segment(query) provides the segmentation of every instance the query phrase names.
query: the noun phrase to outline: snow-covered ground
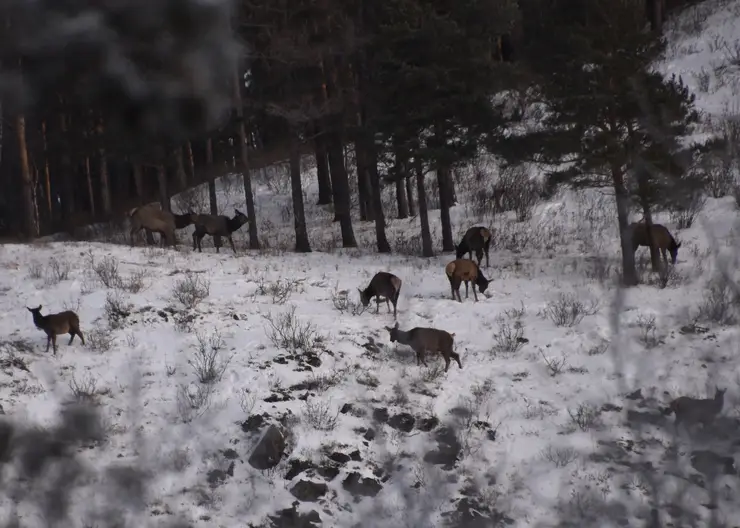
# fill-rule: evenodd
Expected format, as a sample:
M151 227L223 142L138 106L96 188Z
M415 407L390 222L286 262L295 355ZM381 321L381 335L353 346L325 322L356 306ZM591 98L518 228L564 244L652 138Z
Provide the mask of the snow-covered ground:
M717 280L717 261L733 270L740 229L734 198L709 199L690 228L679 230L668 213L658 215L683 244L664 289L648 270L646 248L638 251L644 283L620 296L615 285L619 259L612 199L598 191L566 192L535 207L531 219L517 223L511 214L482 219L465 199L470 180L457 182L461 204L452 210L455 238L479 220L495 229L490 268L483 268L492 285L480 301L453 302L443 267L454 255L420 259L417 219L395 220L390 188L385 196L393 255L373 254L373 224L355 222L360 249L344 251L330 210L316 206L311 169L306 170L307 212L314 254L293 254L289 189L283 176L257 186L256 199L263 252L245 251L246 227L239 233L237 257L229 249L216 254L207 239L202 254L190 251L189 231L182 232L179 251L96 242L52 242L0 246L0 403L7 416L51 428L73 401L93 402L102 416L103 432L83 442L76 455L83 466L72 469L59 460L43 481L3 487L2 525L6 526L13 497L20 498L21 527L46 525L37 506L60 481L71 494L73 526L107 525L113 515L133 526L161 526L182 518L196 526L271 526L309 526L308 520L339 526L630 526L658 512L664 521L687 513L699 527L713 515L730 526L740 524L737 476L722 473L738 439L738 305L732 289ZM360 310L357 290L383 269L403 279L398 318L401 329L425 325L453 332L463 369L453 363L446 374L440 357L419 368L412 350L389 342L386 328L394 323L385 306ZM715 385L728 390L721 420L704 432L674 434L672 419L661 411L676 396L712 397ZM45 352L45 338L25 308L40 305L45 313L72 309L79 314L86 344L60 337L57 357ZM671 46L670 71L700 71L723 54L711 51L710 38L700 31ZM724 2L703 26L731 41L740 2ZM703 109L718 116L733 105L735 91L696 91ZM238 178L219 182L220 205L226 214L243 205ZM22 451L44 443L40 433L20 433ZM201 192L177 199L205 211L205 195ZM432 233L439 248L438 211L432 211Z

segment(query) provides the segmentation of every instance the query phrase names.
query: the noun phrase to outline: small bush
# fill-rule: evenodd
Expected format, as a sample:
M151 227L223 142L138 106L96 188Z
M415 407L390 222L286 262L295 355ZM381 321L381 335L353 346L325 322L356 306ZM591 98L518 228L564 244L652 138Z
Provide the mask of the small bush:
M705 289L704 297L698 309L697 321L716 323L722 325L729 325L734 324L737 320L737 314L735 306L738 301L738 295L734 288L729 284L725 278L720 276L709 281Z
M95 262L91 255L91 266L98 279L105 287L114 288L121 285L121 277L119 271L119 263L117 259L111 256L106 256L99 262Z
M129 293L136 294L145 290L148 286L146 282L147 272L143 269L136 270L121 280L120 287Z
M302 280L286 279L280 279L274 282L267 282L261 277L258 282L257 294L271 297L274 304L282 305L289 299L291 294L298 290L303 281Z
M195 353L188 363L193 369L200 383L205 384L213 383L221 379L232 357L221 358L221 351L226 345L220 334L217 331L208 336L196 332L196 336L198 343Z
M567 466L578 458L578 454L576 450L570 447L565 447L557 448L549 446L543 450L541 454L543 459L552 463L558 468L562 468Z
M571 428L575 429L576 428L582 431L588 431L597 427L600 425L600 416L601 412L599 408L589 403L585 403L580 405L574 410L568 409L568 413L570 418L570 422Z
M303 417L308 424L315 429L322 431L331 431L335 429L338 423L339 411L333 411L329 403L318 399L311 400L306 400L304 410Z
M548 358L541 349L540 353L547 369L548 373L552 378L562 373L567 366L567 360L563 355L560 359L554 358Z
M192 272L188 271L183 279L176 281L172 293L172 298L181 304L187 309L193 309L209 296L210 292L210 280Z
M654 348L660 344L663 339L658 335L657 330L656 317L652 315L647 316L643 315L639 315L637 319L637 325L639 329L639 341L648 349Z
M68 279L72 268L71 264L65 260L58 260L53 258L49 260L45 281L46 285L53 285Z
M267 322L266 334L275 347L294 353L299 350L306 352L312 352L319 348L325 339L318 332L313 324L309 323L301 323L295 313L296 309L294 305L289 310L275 317L272 314L262 315Z
M40 262L36 261L31 261L28 266L28 277L32 279L41 279L44 274L44 270L43 266Z
M97 326L85 333L85 338L87 346L92 350L96 352L108 352L113 346L115 339L110 329L102 326Z
M351 300L349 294L349 290L338 290L338 283L331 292L333 307L341 313L348 312L354 315L359 315L363 310L361 303Z
M97 380L90 375L87 375L83 380L78 382L74 376L69 383L69 384L74 400L79 403L92 404L96 403L97 387Z
M515 354L522 348L527 341L523 337L524 333L523 324L519 319L510 324L503 320L499 322L498 332L494 336L495 343L493 348L494 354Z
M212 389L212 384L194 384L186 385L182 384L178 386L177 395L177 405L180 418L183 422L188 423L204 414L209 408L211 403Z
M548 302L544 311L545 315L551 319L556 326L572 327L581 322L584 317L598 313L599 307L597 301L593 300L588 303L581 302L574 294L567 294L561 293L556 300Z
M126 298L119 290L115 290L112 292L108 292L105 299L104 310L110 328L115 329L121 328L125 324L125 319L130 315L132 308L132 304L128 303Z
M698 191L693 193L680 204L671 213L671 221L676 224L677 229L681 230L691 228L697 216L700 213L706 202L706 197L700 192Z

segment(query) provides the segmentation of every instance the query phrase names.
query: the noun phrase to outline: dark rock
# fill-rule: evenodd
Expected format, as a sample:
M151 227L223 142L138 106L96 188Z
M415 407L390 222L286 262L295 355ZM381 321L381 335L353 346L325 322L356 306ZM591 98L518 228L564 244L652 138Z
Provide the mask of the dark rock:
M234 460L238 459L239 455L238 454L235 450L231 448L228 448L224 450L223 449L222 453L224 457L225 458L229 460Z
M416 425L417 429L423 432L429 432L436 428L440 424L439 419L435 416L429 416L431 417L426 417L419 420Z
M215 487L224 482L228 476L226 472L220 469L214 469L209 471L207 475L207 480L210 486Z
M232 477L233 477L234 473L235 466L235 462L233 460L229 465L226 471L226 475Z
M340 472L340 466L328 463L316 468L316 473L328 481L330 481L337 477Z
M256 469L263 470L269 469L276 466L280 461L283 455L285 447L285 440L279 429L274 425L270 425L256 445L248 461L250 465Z
M362 460L361 455L359 450L355 450L350 453L349 454L350 459L353 461L358 461L358 462Z
M494 441L496 440L497 431L494 429L489 429L486 433L487 440Z
M308 460L297 459L293 459L289 461L289 468L284 478L287 480L292 480L293 478L307 470L315 468L314 464Z
M265 420L264 416L260 415L251 415L246 421L242 423L241 427L244 432L255 432L259 430L263 425Z
M363 438L368 441L372 441L376 436L376 433L374 429L370 428L365 432Z
M277 357L273 359L273 361L274 363L283 364L283 365L288 364L288 360L286 357L282 356L277 356Z
M281 510L277 515L268 517L271 523L271 528L317 528L321 523L321 518L318 512L312 511L305 514L300 514L296 509L295 504L293 508Z
M299 480L290 490L292 495L302 502L315 502L322 496L327 493L328 489L327 484L320 482L316 482L305 480Z
M373 420L374 420L380 423L387 423L389 418L389 413L387 408L377 408L373 410Z
M426 453L424 457L424 461L437 465L441 465L445 470L449 470L453 469L462 449L462 447L457 438L454 431L448 427L442 427L436 431L435 436L438 445L437 449Z
M606 403L602 405L601 410L603 412L620 412L623 408L619 406L610 403Z
M274 393L269 396L262 401L264 401L270 403L289 401L293 399L289 394L282 394Z
M631 400L636 400L643 399L643 396L641 392L641 389L637 389L637 390L627 395L626 394L626 399Z
M367 478L363 478L358 472L353 472L348 475L342 483L344 489L353 495L357 497L361 496L372 497L376 496L382 488L382 484L375 479Z
M353 408L353 405L350 403L346 403L341 407L340 412L342 414L346 414L352 412Z
M458 501L455 511L444 513L443 516L447 521L446 526L453 528L488 528L496 526L514 525L513 519L491 508L476 498L468 497L464 497Z
M407 413L402 413L395 415L389 419L388 424L391 427L397 430L408 433L413 429L415 422L415 418L411 414Z
M329 459L341 465L345 464L351 460L350 456L344 453L338 452L334 452L328 456Z
M308 364L312 367L316 368L320 367L322 363L320 359L316 354L310 353L305 353L302 358L304 363Z

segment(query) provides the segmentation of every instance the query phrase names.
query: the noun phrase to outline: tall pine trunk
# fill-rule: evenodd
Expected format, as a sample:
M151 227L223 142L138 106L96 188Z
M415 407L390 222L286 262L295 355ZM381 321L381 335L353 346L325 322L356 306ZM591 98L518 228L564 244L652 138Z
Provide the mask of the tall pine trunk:
M326 142L325 137L321 128L316 126L316 135L314 139L314 147L317 171L318 195L317 205L326 205L332 203L332 186L327 157Z
M365 131L362 141L365 145L367 166L375 225L376 239L377 248L379 253L391 253L391 248L385 230L385 220L383 208L379 174L378 167L377 152L372 135Z
M173 157L175 173L178 186L178 192L184 191L188 186L188 179L183 158L183 148L179 146L173 149Z
M422 242L422 257L431 257L434 255L429 224L428 210L427 206L424 179L425 176L421 159L417 154L414 159L414 167L416 175L420 225Z
M635 264L631 230L629 226L629 220L630 198L624 183L624 175L621 167L612 167L612 177L617 208L618 222L620 233L620 242L622 253L622 281L624 286L629 287L634 286L638 284L638 279Z
M90 165L90 157L86 155L84 159L84 168L86 179L87 188L90 206L90 211L93 218L95 217L96 211L96 203L93 184L92 179L92 175Z
M653 222L650 207L650 203L649 174L645 172L645 168L640 167L636 171L638 186L639 203L643 212L644 221L647 228L647 237L649 245L652 270L659 273L662 272L662 268L659 250L654 241L652 231Z
M43 143L44 163L44 183L46 198L47 199L46 204L48 209L49 219L52 224L54 223L54 214L52 204L50 166L50 160L49 162L50 153L48 147L46 122L44 119L41 124L42 139Z
M26 125L25 116L19 115L16 120L21 176L25 236L29 238L35 238L39 236L39 227L36 215L36 201L35 184L31 172L26 137Z
M185 165L187 177L188 181L190 185L196 185L195 174L195 167L193 151L191 142L187 140L185 147L186 164Z
M252 190L251 179L248 155L248 147L246 129L244 121L244 111L243 107L241 82L238 71L234 71L233 79L234 103L238 120L238 128L239 152L243 178L243 183L247 213L249 220L248 224L249 240L249 249L256 250L260 249L253 192Z
M296 241L295 244L295 251L304 253L311 252L306 223L304 205L301 174L300 153L300 140L298 136L295 132L291 131L290 136L290 154L289 158L292 201L293 205L294 223Z
M408 174L408 171L405 171L404 179L405 183L407 196L408 206L408 211L410 216L414 216L416 213L413 194L411 179Z
M99 170L101 194L103 213L107 218L112 214L112 202L107 158L105 149L101 148L99 151Z
M156 165L159 196L160 203L163 210L166 211L171 212L171 203L168 190L167 173L166 168L163 162Z
M454 192L451 184L450 167L444 160L437 160L436 165L437 180L440 206L440 216L442 232L442 248L444 252L449 252L454 251L455 247L452 236L452 232L450 214L450 209L453 199ZM443 125L437 125L435 128L435 143L437 148L444 148L444 134Z
M354 147L358 190L358 198L360 218L361 221L372 221L374 217L373 210L369 179L367 170L368 166L366 153L355 137L355 143Z
M213 145L212 138L208 138L206 141L206 173L209 174L208 181L208 190L209 198L210 214L214 215L218 215L218 202L216 190L215 179L212 175L214 161L213 152ZM213 242L215 247L221 249L221 237L217 235L213 237Z
M328 135L328 157L332 180L334 195L335 219L340 222L343 247L357 247L357 243L354 235L351 216L349 182L344 160L343 143L341 129L341 118L336 118Z

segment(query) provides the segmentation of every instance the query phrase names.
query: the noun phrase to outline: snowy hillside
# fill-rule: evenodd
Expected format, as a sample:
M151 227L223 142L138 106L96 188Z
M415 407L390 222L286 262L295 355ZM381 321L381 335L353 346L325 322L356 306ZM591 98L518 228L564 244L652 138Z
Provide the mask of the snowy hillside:
M313 169L306 167L305 190L312 255L291 254L293 223L286 175L255 176L259 228L265 251L245 251L246 228L236 237L239 254L217 253L206 238L203 253L191 252L190 230L181 231L179 251L97 242L49 242L0 246L0 400L5 417L53 428L73 402L94 403L102 418L100 428L88 427L83 438L70 438L78 464L67 463L55 443L53 470L40 481L14 481L15 472L7 466L0 510L2 527L17 513L24 528L48 525L37 505L62 515L68 498L74 526L94 526L102 517L121 516L121 526L312 526L412 527L455 526L633 526L655 517L708 527L711 516L730 526L740 524L739 484L732 457L738 440L739 305L732 287L716 278L717 261L737 270L738 206L733 197L709 198L689 229L680 229L669 212L656 215L683 243L664 289L649 271L647 249L638 252L643 284L620 297L615 286L619 263L613 199L597 191L567 192L535 207L530 218L518 222L513 213L492 218L473 203L476 169L494 172L496 167L483 165L458 174L459 205L452 210L455 238L478 221L495 229L490 268L482 269L492 282L485 296L453 301L443 267L454 255L420 259L417 219L395 220L391 189L385 197L393 256L373 254L373 224L355 222L360 249L343 251L331 210L316 206ZM697 6L672 25L667 71L684 73L708 118L708 132L736 106L737 93L712 64L726 59L722 46L711 44L720 33L732 49L740 1ZM454 332L463 367L453 364L445 374L441 358L428 358L429 367L418 366L410 348L390 343L387 329L394 321L384 305L361 310L357 290L383 269L403 279L398 318L401 329L428 326ZM666 406L676 396L713 397L716 386L727 389L722 415L705 430L676 434ZM57 357L45 352L46 335L34 327L28 308L42 305L44 314L70 309L79 313L86 344L59 336ZM219 205L226 214L244 206L237 177L219 181ZM39 459L48 440L37 430L15 432L27 462ZM175 199L176 208L207 209L204 189ZM61 480L63 491L50 506L48 487ZM441 244L437 210L431 212L436 248ZM702 68L711 73L708 89L700 79ZM701 8L704 22L690 24Z

